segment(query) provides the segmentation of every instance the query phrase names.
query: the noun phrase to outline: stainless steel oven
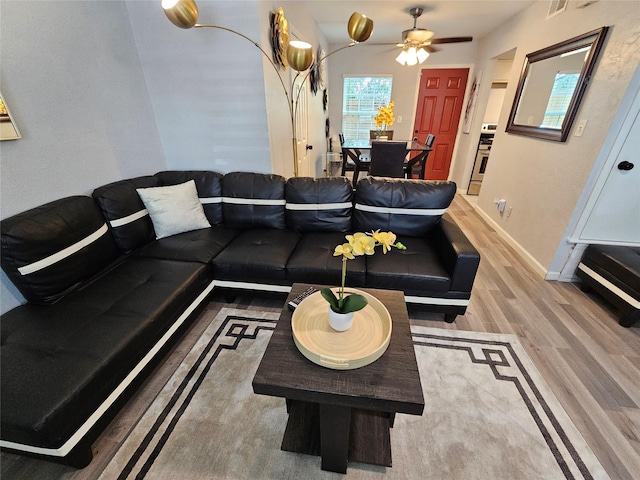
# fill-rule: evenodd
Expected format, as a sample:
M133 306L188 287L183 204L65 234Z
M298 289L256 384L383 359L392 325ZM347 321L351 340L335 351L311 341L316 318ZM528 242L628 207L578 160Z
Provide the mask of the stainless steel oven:
M488 163L494 135L497 125L495 124L483 124L474 164L468 188L467 194L472 195L478 195L480 191L482 182Z

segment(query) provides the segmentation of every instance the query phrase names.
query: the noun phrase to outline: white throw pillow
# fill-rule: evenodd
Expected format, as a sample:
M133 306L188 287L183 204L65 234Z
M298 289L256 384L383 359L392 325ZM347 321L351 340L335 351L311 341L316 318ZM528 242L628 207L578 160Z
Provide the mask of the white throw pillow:
M193 230L211 227L206 217L201 203L198 196L194 179L177 185L136 189L150 216L153 224L157 239Z

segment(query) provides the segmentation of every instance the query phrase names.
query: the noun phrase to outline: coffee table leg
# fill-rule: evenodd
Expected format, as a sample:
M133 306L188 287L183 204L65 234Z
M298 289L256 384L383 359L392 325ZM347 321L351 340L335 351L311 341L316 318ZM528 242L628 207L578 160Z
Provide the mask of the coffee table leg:
M346 407L332 405L320 404L320 429L321 451L321 469L341 473L346 473L348 458L351 409Z

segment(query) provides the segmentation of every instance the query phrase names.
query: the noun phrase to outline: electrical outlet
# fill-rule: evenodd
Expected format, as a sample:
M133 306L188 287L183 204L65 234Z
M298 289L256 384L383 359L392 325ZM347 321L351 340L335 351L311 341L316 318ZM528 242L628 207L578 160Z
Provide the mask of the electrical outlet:
M587 122L587 120L581 120L578 125L573 136L580 137L583 135Z
M510 217L512 212L513 208L512 206L509 206L507 210L507 212L506 216L509 217Z

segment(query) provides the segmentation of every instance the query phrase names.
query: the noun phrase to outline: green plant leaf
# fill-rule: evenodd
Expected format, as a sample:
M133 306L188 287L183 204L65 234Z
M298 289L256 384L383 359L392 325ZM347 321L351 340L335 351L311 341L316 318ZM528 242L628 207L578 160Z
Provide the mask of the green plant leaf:
M361 295L357 294L352 294L344 297L344 302L341 309L340 308L340 313L346 313L358 311L364 308L368 303L365 297Z
M329 303L333 311L340 312L339 308L338 299L330 288L325 288L321 289L321 294L324 299Z

